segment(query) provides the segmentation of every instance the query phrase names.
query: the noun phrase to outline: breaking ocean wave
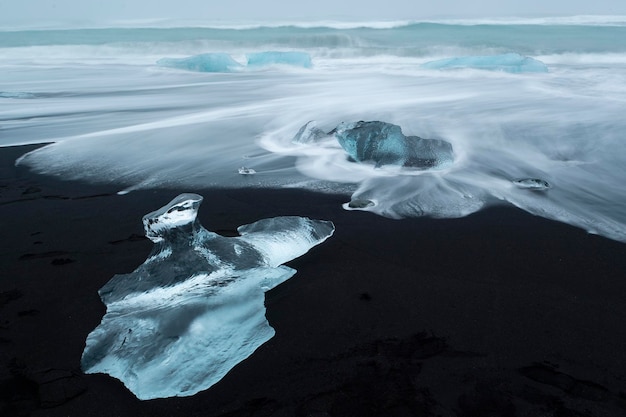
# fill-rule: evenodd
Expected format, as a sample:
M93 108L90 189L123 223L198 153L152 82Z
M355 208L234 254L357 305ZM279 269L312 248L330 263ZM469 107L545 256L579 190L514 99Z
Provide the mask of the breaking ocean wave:
M19 163L43 174L119 184L120 191L154 187L301 187L346 194L346 208L397 218L418 216L461 217L493 204L511 204L536 215L562 221L612 239L626 241L625 147L626 53L624 19L580 18L471 22L407 22L396 25L281 25L261 27L114 28L4 32L0 45L4 78L0 96L0 144L56 142L23 157ZM394 164L357 163L332 134L308 143L293 143L293 138L306 123L313 120L325 135L343 123L377 121L400 127L403 136L424 138L450 144L454 157L435 169L420 169ZM243 66L251 55L269 51L307 54L312 68L290 65L266 65L252 71L209 72L175 71L156 64L162 59L182 60L197 56L225 56ZM436 62L457 67L453 70L432 70L423 66ZM548 71L516 71L526 64ZM480 71L485 62L491 71Z

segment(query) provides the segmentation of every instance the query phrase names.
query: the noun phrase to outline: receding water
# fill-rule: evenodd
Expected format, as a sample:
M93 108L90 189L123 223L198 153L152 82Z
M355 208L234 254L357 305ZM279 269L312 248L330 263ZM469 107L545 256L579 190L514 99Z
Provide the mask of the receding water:
M593 20L575 18L547 21L379 24L298 25L265 27L124 28L0 31L0 145L55 142L22 158L19 162L43 174L119 184L120 191L156 187L305 187L317 190L353 194L351 199L372 202L357 208L396 218L417 216L456 217L467 215L491 204L510 203L532 213L574 225L619 241L626 241L626 57L626 19ZM440 170L415 170L350 163L343 149L332 140L308 145L291 143L295 133L311 119L325 132L344 122L381 120L401 126L404 134L444 140L453 145L455 162ZM420 67L429 61L460 56L489 56L516 52L547 64L548 73L512 73L474 69L434 70ZM206 53L226 53L242 66L231 72L199 72L161 67L155 63L164 58L183 58ZM246 54L268 51L297 51L310 55L313 68L292 65L246 66ZM513 181L527 178L545 180L551 188L540 190L517 187ZM253 169L254 175L239 175L241 167Z

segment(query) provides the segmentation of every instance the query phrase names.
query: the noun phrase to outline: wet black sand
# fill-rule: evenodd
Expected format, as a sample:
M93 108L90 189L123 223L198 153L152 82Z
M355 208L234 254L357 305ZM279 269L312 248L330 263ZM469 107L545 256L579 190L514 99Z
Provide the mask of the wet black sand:
M13 416L363 416L626 416L626 245L508 207L492 208L459 220L412 219L399 221L341 209L345 196L323 195L294 190L175 190L141 191L119 196L115 187L60 181L13 167L13 160L32 147L0 148L0 415ZM129 272L144 261L152 245L142 237L141 217L184 191L196 192L206 197L199 214L203 225L229 235L238 225L277 215L299 215L335 221L336 235L301 258L289 263L299 273L266 295L269 321L278 334L215 386L192 397L139 401L118 381L106 375L82 375L79 366L85 338L105 313L96 291L115 274Z

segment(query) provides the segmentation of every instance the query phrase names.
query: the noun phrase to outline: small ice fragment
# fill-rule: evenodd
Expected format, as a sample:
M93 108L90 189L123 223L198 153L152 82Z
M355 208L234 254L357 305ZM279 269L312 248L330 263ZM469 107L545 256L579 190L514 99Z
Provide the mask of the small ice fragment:
M245 167L241 167L238 169L238 173L242 175L252 175L256 174L256 171L254 169Z
M517 187L537 191L541 191L549 189L552 186L546 181L541 179L535 178L524 178L522 179L517 179L512 181Z
M375 206L375 202L371 200L365 199L354 199L347 203L348 208L357 209L361 209Z

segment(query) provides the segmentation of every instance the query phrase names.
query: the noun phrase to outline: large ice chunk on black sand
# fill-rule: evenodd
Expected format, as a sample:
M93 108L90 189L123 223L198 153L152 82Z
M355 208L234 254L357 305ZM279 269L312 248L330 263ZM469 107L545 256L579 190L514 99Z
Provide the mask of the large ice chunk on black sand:
M280 265L303 254L332 235L334 231L333 222L297 217L279 217L261 220L238 228L239 237L224 237L204 229L197 219L197 212L203 198L196 194L182 194L160 209L143 217L146 234L156 245L146 261L130 274L116 275L98 292L108 308L99 326L88 335L82 358L82 368L87 373L106 373L121 380L139 399L147 399L192 395L215 384L231 369L273 336L274 331L265 318L264 293L294 275L296 270Z
M342 147L355 162L373 162L376 166L393 165L424 169L441 168L453 162L454 158L452 145L444 140L434 139L426 139L416 136L405 136L399 126L381 121L360 121L352 123L340 123L333 132Z

